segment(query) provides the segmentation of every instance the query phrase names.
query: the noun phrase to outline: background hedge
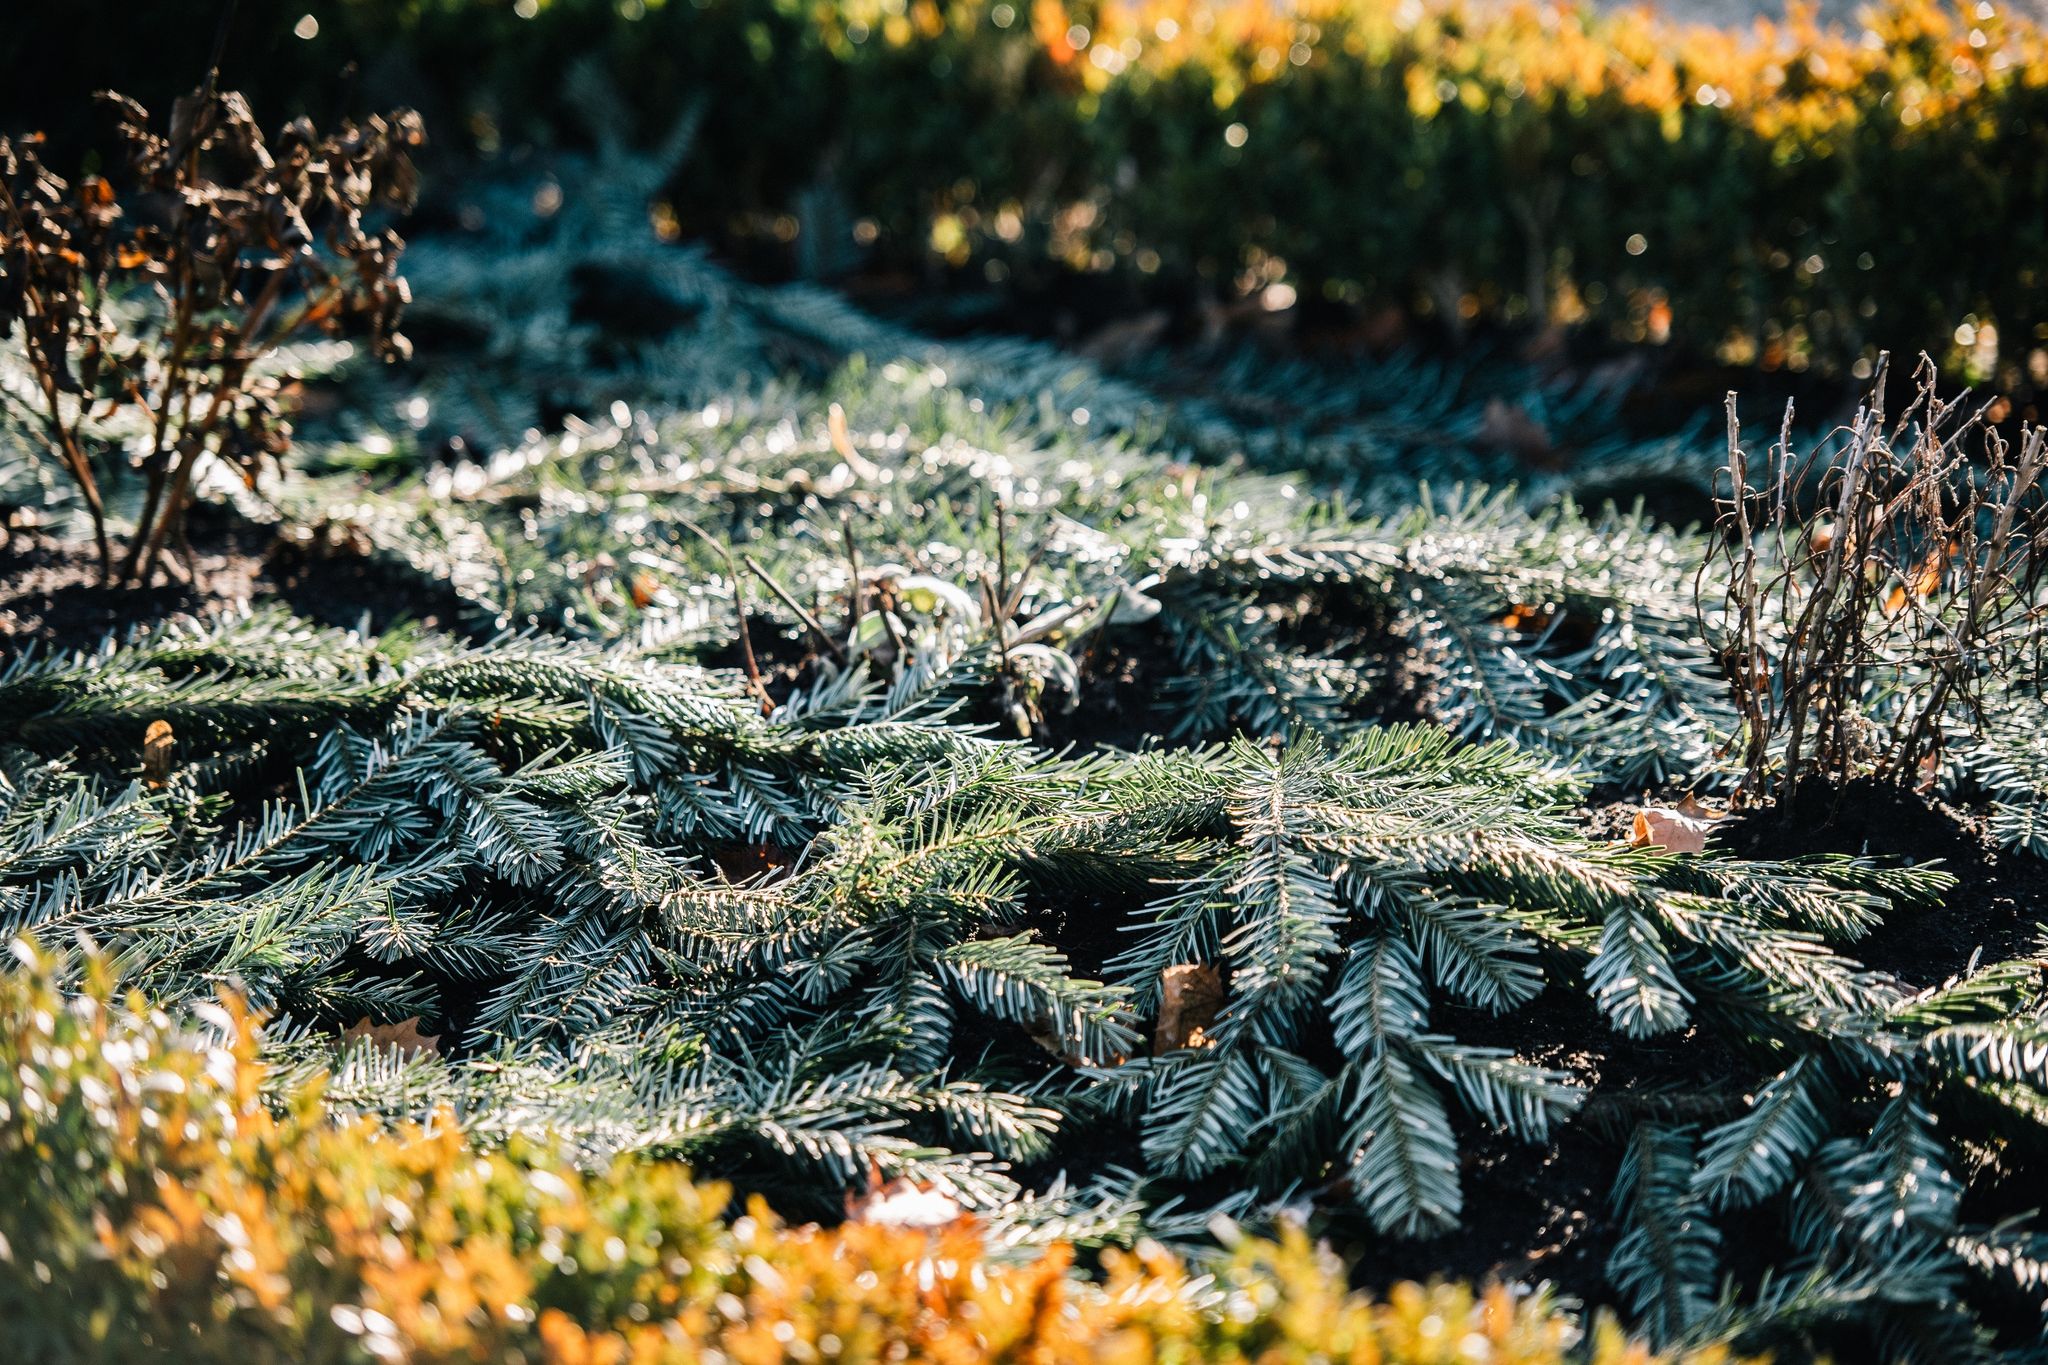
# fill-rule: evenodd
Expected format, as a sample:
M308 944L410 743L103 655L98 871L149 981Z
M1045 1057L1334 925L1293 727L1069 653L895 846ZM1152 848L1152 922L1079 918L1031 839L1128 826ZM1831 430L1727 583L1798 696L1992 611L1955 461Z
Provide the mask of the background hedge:
M2048 373L2048 44L2038 26L1985 5L1886 0L1857 31L1825 30L1802 18L1741 33L1678 27L1648 15L1447 0L1226 0L289 0L244 4L229 35L227 72L269 116L397 101L422 107L445 155L461 157L617 135L652 141L690 120L662 218L771 268L826 276L861 266L1039 289L1073 271L1097 278L1110 309L1160 299L1208 306L1252 295L1334 302L1360 316L1431 314L1452 335L1492 323L1590 322L1623 338L1676 341L1728 361L1846 370L1886 348L1928 347L1961 370L2014 388ZM38 121L107 83L161 104L203 70L215 26L204 8L80 0L11 21L0 52L19 81L0 114L9 125ZM69 123L56 131L84 147L90 129Z

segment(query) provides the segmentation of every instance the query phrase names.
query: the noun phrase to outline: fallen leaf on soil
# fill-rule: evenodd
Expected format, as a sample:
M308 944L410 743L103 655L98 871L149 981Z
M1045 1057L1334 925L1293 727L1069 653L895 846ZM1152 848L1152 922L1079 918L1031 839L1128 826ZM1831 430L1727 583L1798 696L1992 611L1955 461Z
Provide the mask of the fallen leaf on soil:
M375 1049L394 1048L402 1056L423 1054L438 1055L438 1035L424 1035L419 1032L420 1017L416 1016L391 1024L374 1024L367 1015L343 1033L343 1044L367 1038Z
M1214 1023L1224 1001L1224 991L1219 971L1213 965L1186 963L1167 967L1161 975L1162 991L1161 1006L1153 1044L1153 1054L1158 1056L1186 1047L1200 1047L1214 1045L1204 1031Z
M167 784L171 769L175 740L172 728L166 720L156 719L147 727L143 743L142 771L145 783L152 788L162 788Z
M1659 847L1670 853L1697 853L1703 850L1714 822L1724 818L1726 812L1709 809L1690 796L1675 807L1646 807L1636 813L1633 820L1630 844L1640 847Z

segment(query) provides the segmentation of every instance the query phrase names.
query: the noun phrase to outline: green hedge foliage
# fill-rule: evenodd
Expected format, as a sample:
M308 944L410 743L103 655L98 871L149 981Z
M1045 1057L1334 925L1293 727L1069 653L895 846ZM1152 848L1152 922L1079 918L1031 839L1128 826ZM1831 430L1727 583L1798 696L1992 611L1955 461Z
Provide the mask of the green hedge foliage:
M1262 295L1271 285L1372 310L1435 314L1455 331L1494 322L1590 322L1629 338L1684 342L1729 361L1850 368L1876 351L1925 347L2011 387L2031 363L2048 375L2048 89L2048 43L2038 26L1987 4L1886 0L1854 29L1825 29L1802 17L1741 32L1685 28L1649 16L1450 0L1256 0L838 0L310 0L309 39L290 36L299 5L242 16L230 47L230 75L267 96L265 114L352 97L419 102L445 146L489 149L543 139L690 134L663 216L818 275L867 263L951 270L1016 285L1070 269L1115 277L1131 298ZM122 73L96 51L75 63L93 84ZM48 46L31 23L8 46L16 58Z

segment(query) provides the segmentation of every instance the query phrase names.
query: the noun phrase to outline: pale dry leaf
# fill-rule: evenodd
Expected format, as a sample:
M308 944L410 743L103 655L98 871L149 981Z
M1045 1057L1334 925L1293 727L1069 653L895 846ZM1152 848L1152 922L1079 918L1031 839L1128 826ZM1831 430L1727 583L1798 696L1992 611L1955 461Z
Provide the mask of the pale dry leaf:
M1703 851L1715 822L1725 817L1725 812L1708 808L1689 795L1675 807L1644 807L1633 817L1630 844L1640 847L1656 847L1671 853L1698 853Z
M882 472L879 467L859 453L852 441L849 426L843 407L834 401L828 409L828 432L833 448L857 478L871 482L879 478Z
M945 1192L902 1178L881 1182L871 1169L869 1190L858 1198L849 1193L846 1202L846 1215L849 1222L900 1229L935 1231L951 1226L969 1216L964 1207Z
M1681 814L1694 819L1710 822L1724 819L1728 812L1726 806L1715 806L1702 801L1694 794L1689 793L1676 802L1673 808Z

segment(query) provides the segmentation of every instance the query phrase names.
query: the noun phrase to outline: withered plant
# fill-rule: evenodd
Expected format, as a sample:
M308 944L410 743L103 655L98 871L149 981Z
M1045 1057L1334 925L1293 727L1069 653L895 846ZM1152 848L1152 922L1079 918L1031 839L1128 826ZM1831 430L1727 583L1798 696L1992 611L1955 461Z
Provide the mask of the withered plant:
M424 140L418 115L404 110L322 136L302 117L266 140L240 94L219 91L212 76L175 104L166 130L158 132L140 104L110 92L100 96L115 114L123 155L118 180L91 174L70 185L44 165L41 137L0 139L0 336L19 335L39 397L36 413L50 449L77 486L92 520L103 579L111 584L149 581L182 535L197 476L208 459L220 460L253 486L263 464L286 450L291 434L282 400L289 381L261 363L290 340L360 328L380 355L402 355L405 343L394 329L407 292L395 268L404 244L394 232L365 225L371 210L410 206L417 182L409 153ZM141 476L141 503L133 532L118 554L110 541L104 473L126 467ZM91 433L125 410L143 434L120 443Z
M2048 456L2048 431L2026 426L2014 444L1985 419L1993 404L1938 396L1934 364L1923 356L1910 404L1893 420L1884 412L1884 366L1854 418L1808 452L1794 451L1790 405L1778 440L1760 461L1743 450L1734 394L1727 396L1728 456L1713 553L1729 559L1721 631L1723 657L1743 723L1743 794L1789 798L1811 777L1839 781L1863 774L1910 786L1935 770L1952 729L1981 730L1984 687L2039 663L2037 650L2048 615L2042 593L2048 530L2041 478Z

